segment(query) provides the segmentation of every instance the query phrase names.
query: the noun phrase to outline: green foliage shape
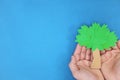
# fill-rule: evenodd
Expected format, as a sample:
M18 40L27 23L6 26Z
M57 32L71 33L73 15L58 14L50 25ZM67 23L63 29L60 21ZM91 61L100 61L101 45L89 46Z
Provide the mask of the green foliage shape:
M78 44L82 46L86 46L87 48L91 48L92 50L93 51L98 48L100 50L109 49L111 47L115 46L115 42L116 43L118 38L117 37L114 32L110 32L110 31L107 26L106 24L101 25L98 23L94 23L90 26L84 25L80 27L82 28L78 29L78 35L76 36L76 40L74 41L78 42Z

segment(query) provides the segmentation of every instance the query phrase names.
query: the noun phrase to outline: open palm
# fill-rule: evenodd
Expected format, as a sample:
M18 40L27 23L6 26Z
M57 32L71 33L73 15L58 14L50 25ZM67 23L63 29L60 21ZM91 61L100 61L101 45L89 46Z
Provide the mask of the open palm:
M85 47L82 47L78 45L77 46L73 56L72 57L71 61L69 65L73 75L77 80L104 80L102 75L100 71L101 70L95 70L90 68L91 62L91 53L90 49L86 49Z
M120 68L120 41L118 41L117 45L113 48L111 49L113 50L106 51L105 54L102 55L102 68L101 69L104 75L107 80L120 80L120 70L119 72Z

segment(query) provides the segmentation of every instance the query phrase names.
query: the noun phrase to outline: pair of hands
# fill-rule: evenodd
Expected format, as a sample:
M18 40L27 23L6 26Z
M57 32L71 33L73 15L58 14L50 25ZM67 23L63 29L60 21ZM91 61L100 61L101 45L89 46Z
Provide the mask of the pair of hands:
M117 45L109 50L101 51L101 57L102 65L101 69L97 70L95 69L91 69L90 66L93 59L91 50L79 45L77 45L76 49L72 57L71 56L71 61L69 65L71 71L75 79L80 80L120 80L120 70L119 72L120 68L120 41L119 41L115 44Z

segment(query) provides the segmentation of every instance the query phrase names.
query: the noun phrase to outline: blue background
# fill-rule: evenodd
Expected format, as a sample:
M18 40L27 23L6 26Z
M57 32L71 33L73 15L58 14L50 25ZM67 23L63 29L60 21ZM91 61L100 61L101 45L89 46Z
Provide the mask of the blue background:
M89 25L93 22L97 22L101 24L105 23L108 24L109 28L116 33L119 38L120 36L120 0L0 0L0 80L74 80L68 66L69 61L71 56L74 51L76 44L74 41L77 33L77 29L83 24L85 24Z

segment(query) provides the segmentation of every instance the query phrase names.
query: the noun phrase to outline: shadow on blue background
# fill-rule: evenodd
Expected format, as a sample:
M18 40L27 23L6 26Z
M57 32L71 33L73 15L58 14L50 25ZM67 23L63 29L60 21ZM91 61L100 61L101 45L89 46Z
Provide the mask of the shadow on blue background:
M76 45L74 41L77 33L77 29L83 24L85 24L89 25L93 22L98 22L102 24L104 23L108 24L109 28L113 31L115 31L118 37L120 37L120 1L118 0L98 0L100 1L94 0L0 0L0 80L74 80L68 66L70 59Z

